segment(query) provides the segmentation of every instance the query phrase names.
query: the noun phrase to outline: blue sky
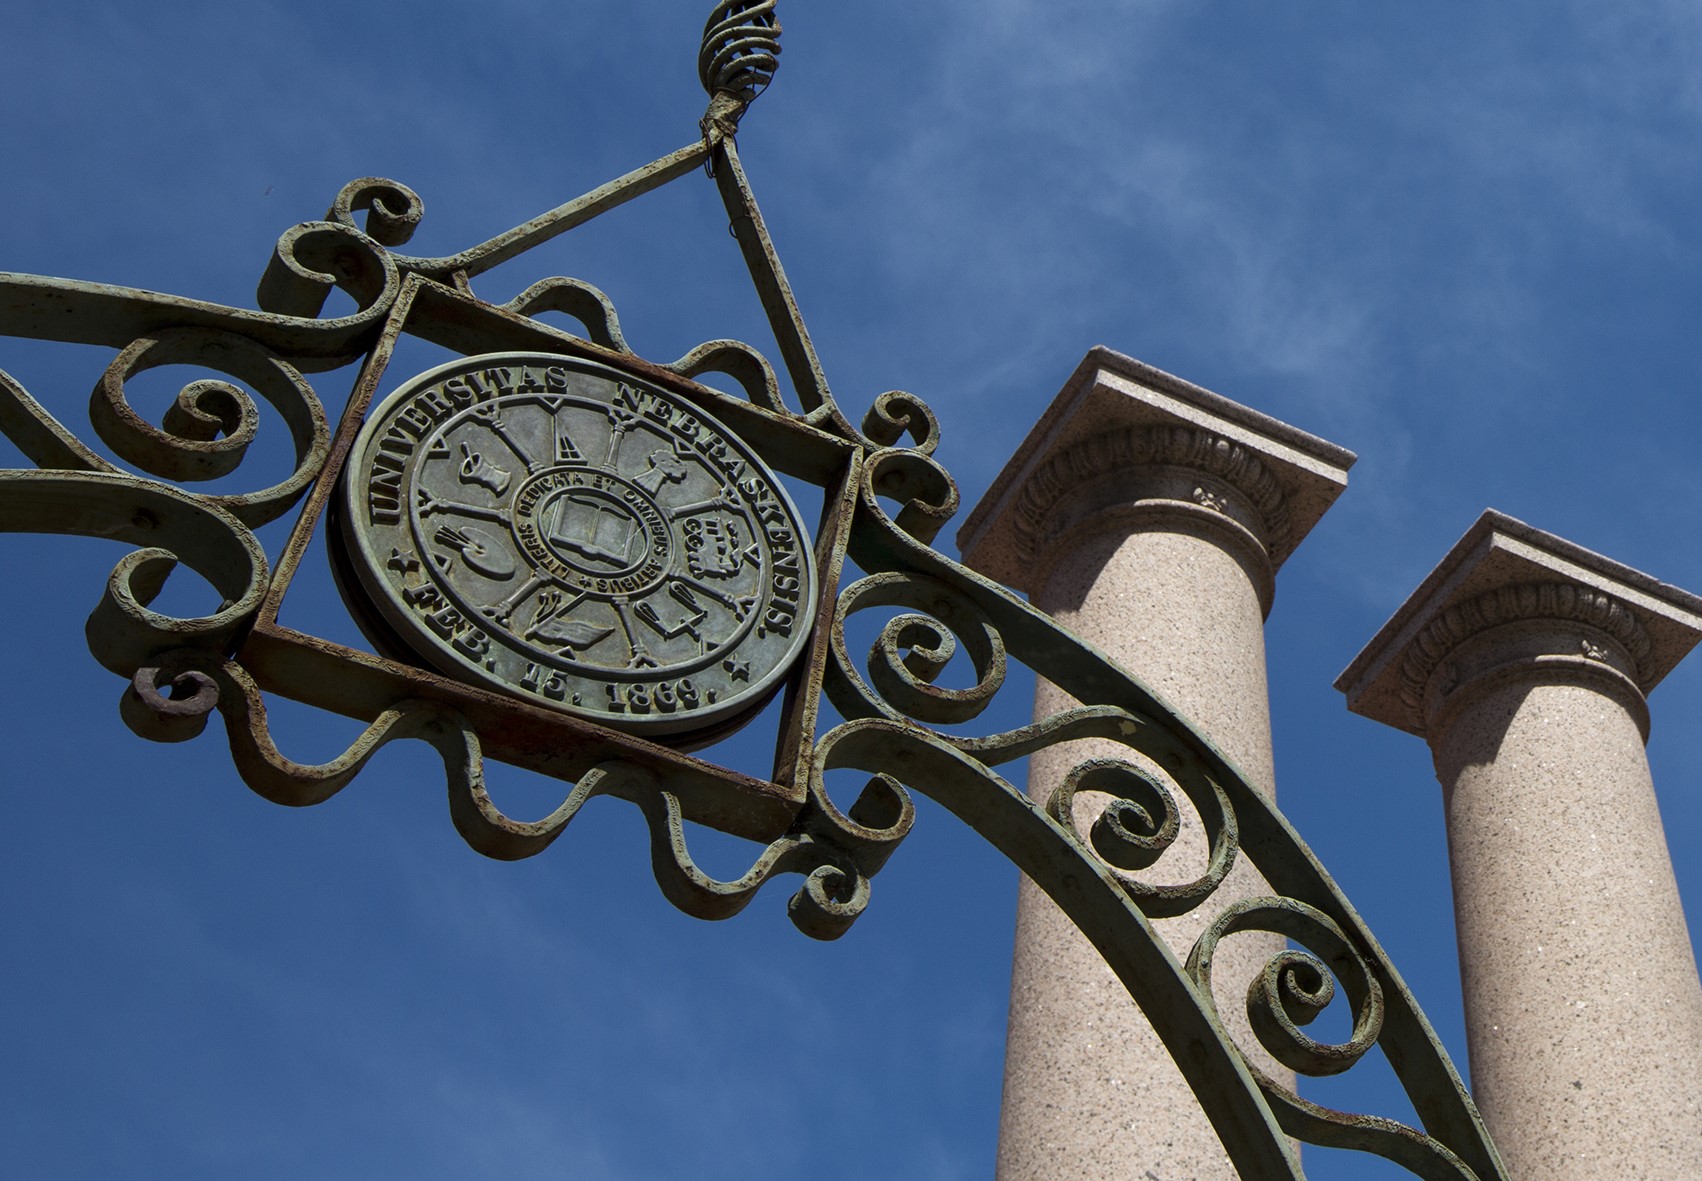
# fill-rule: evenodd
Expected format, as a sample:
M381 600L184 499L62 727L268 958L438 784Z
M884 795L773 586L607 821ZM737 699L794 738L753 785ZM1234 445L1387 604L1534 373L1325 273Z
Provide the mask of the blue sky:
M1371 924L1464 1065L1439 795L1422 742L1347 714L1330 681L1487 505L1685 587L1702 590L1696 426L1702 13L1679 2L1362 5L976 0L783 4L785 51L776 83L747 116L739 144L841 404L855 417L881 390L912 389L944 422L942 457L972 504L1086 350L1102 342L1359 452L1348 490L1283 570L1268 634L1282 805ZM120 684L87 656L80 625L120 550L76 539L5 538L12 813L0 875L8 956L3 1133L17 1176L332 1177L987 1177L996 1125L1015 872L934 808L876 881L872 909L839 944L816 945L792 931L778 885L730 923L703 924L676 914L653 887L638 813L601 800L543 857L513 866L477 858L448 825L435 755L400 744L332 803L297 813L243 789L216 734L173 748L135 740L116 717ZM459 250L692 139L704 101L693 72L705 1L371 5L333 12L263 3L65 3L11 12L0 58L12 102L0 134L4 269L121 283L247 306L275 238L363 174L397 178L425 198L417 253ZM715 336L769 343L710 182L692 178L646 198L484 278L479 294L504 301L547 274L577 274L610 293L635 350L664 362ZM1687 911L1702 916L1702 667L1692 661L1655 691L1651 759ZM83 404L109 353L0 339L0 365L88 438ZM303 762L331 757L356 729L342 720L280 706L280 743ZM320 558L289 623L352 638ZM497 772L492 789L517 812L543 812L554 788ZM706 860L731 876L750 853L717 845ZM347 372L314 379L333 408L347 395ZM1315 1176L1375 1175L1317 1153Z

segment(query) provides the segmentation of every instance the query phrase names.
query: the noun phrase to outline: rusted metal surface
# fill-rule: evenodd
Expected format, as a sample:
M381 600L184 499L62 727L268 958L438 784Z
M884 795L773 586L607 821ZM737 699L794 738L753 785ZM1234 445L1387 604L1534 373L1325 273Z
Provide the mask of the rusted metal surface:
M473 850L503 860L541 854L595 795L632 801L649 824L653 869L664 896L687 913L714 920L735 914L773 877L800 876L789 913L808 936L836 938L869 906L871 881L914 824L913 790L941 801L1038 883L1092 939L1172 1052L1244 1177L1302 1177L1287 1137L1381 1155L1428 1179L1506 1177L1459 1076L1387 956L1289 823L1209 742L1138 680L1004 588L983 580L929 545L959 504L955 483L933 457L941 426L923 402L897 390L877 396L858 427L840 413L732 141L740 115L773 77L780 33L772 2L724 2L713 8L699 65L711 102L700 140L468 250L433 260L397 254L424 214L419 197L398 182L363 177L337 194L325 219L286 230L261 281L258 311L62 279L0 274L0 323L8 334L104 345L117 351L94 385L93 434L143 476L121 470L0 373L0 427L41 470L0 472L0 528L113 537L139 547L117 565L87 629L95 658L127 681L120 715L135 732L159 741L189 741L219 714L240 776L260 796L291 807L318 804L348 786L383 745L404 738L428 743L442 756L453 824ZM313 538L336 526L340 482L370 405L409 375L388 372L397 339L406 334L470 355L516 351L595 361L716 420L766 465L823 489L814 553L818 609L785 685L772 779L744 775L632 732L400 657L358 651L281 625L278 612ZM476 299L470 279L655 187L689 178L708 163L779 347L788 392L763 354L740 342L712 340L667 365L633 355L608 296L580 278L546 277L503 306ZM1254 1033L1276 1058L1304 1075L1343 1074L1380 1048L1411 1098L1420 1126L1317 1107L1253 1068L1219 1021L1211 986L1216 942L1247 929L1276 931L1295 943L1247 983ZM368 723L341 756L309 767L278 751L265 717L270 692ZM1121 757L1079 764L1040 806L1002 777L997 768L1048 746L1087 737L1111 740L1163 770L1160 776ZM295 462L286 478L252 493L203 494L178 485L239 472L256 427L255 394L282 414ZM1083 705L1012 731L973 732L1017 663L1054 682ZM1150 920L1211 906L1232 863L1250 859L1274 894L1223 907L1182 963L1154 933ZM499 811L484 788L487 764L525 766L563 781L562 803L541 820L518 821ZM1153 887L1127 872L1163 862L1178 832L1179 792L1202 816L1212 852L1204 872L1179 884ZM125 380L161 363L194 363L232 378L192 382L156 426L129 406ZM756 841L749 871L729 881L705 875L687 847L687 820ZM175 618L149 608L177 562L202 573L224 600L205 617ZM361 362L334 432L306 376ZM1303 1030L1340 990L1353 1019L1349 1038L1331 1045ZM301 504L295 525L273 563L251 530ZM847 768L871 776L848 808L828 795L828 772ZM848 621L865 611L881 622L868 654L851 652ZM332 285L355 298L357 313L318 318ZM957 652L973 672L967 688L935 683ZM1074 804L1083 797L1104 801L1094 822L1078 829ZM373 612L368 594L344 579L352 615ZM583 326L573 334L532 318L563 311ZM733 379L743 399L695 380L714 371Z
M782 28L775 13L775 0L721 0L713 8L704 29L698 61L699 81L710 96L724 92L748 103L768 87L777 69Z

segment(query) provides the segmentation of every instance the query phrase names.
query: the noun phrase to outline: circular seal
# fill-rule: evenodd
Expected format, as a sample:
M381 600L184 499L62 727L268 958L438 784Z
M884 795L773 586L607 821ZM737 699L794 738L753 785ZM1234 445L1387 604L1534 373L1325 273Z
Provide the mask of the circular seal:
M469 357L435 368L405 383L372 411L355 441L344 475L336 536L345 584L353 577L379 619L374 641L404 647L441 671L647 736L692 733L723 723L765 700L803 649L814 617L816 589L812 549L797 510L776 477L738 437L686 400L611 367L554 354L511 353Z

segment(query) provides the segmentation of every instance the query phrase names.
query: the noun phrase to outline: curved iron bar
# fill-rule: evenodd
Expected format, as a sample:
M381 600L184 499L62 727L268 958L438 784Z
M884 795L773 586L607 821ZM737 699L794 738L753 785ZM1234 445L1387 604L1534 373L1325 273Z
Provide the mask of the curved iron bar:
M1076 793L1082 789L1111 796L1092 826L1090 844L1099 857L1118 870L1133 871L1149 868L1174 844L1180 825L1180 814L1166 785L1145 768L1119 759L1095 758L1073 768L1047 801L1047 812L1061 824L1074 825ZM1177 776L1204 821L1210 853L1205 872L1184 884L1158 885L1132 877L1119 877L1121 887L1149 917L1165 918L1187 913L1207 901L1226 878L1239 851L1239 826L1223 789L1204 775Z
M832 804L817 782L791 831L766 845L747 872L731 882L716 879L699 868L689 850L681 804L651 769L627 760L606 761L583 773L559 806L538 821L516 821L497 807L486 788L483 755L477 733L456 711L434 700L404 700L382 711L340 756L313 766L284 757L272 739L261 692L243 666L204 646L163 652L135 671L120 708L127 723L140 737L178 742L198 735L215 709L222 717L234 765L249 788L272 803L299 808L323 803L347 786L385 745L405 738L432 744L444 763L451 821L471 849L497 860L520 860L544 852L592 797L617 795L638 805L649 827L653 871L663 895L680 910L699 919L720 920L739 914L767 882L784 873L806 878L787 906L790 919L804 934L827 941L842 935L869 904L869 880L913 824L914 810L903 790L888 776L875 775L848 816Z
M1206 1002L1109 867L1081 842L1077 834L977 760L948 744L901 722L872 717L843 723L822 738L816 756L818 770L842 766L887 773L949 808L1047 892L1095 945L1153 1024L1195 1092L1240 1174L1247 1177L1300 1179L1304 1176L1270 1110L1261 1099L1260 1087Z
M743 342L722 339L701 344L665 368L684 377L697 378L706 373L719 372L731 377L738 383L752 403L777 414L791 415L780 395L773 367L758 351Z
M896 446L907 433L913 440L907 449L926 455L932 454L940 440L940 425L932 410L920 399L906 391L892 390L878 396L864 417L861 435L876 448Z
M400 273L387 250L359 230L326 221L294 226L280 237L257 292L260 312L138 289L65 279L0 272L0 318L7 335L123 348L162 331L192 328L212 329L244 337L305 371L322 371L347 365L370 346L400 289ZM332 287L341 288L356 301L358 311L340 318L317 318Z
M277 410L291 434L295 465L289 476L269 487L249 493L199 495L198 500L230 513L251 528L277 519L298 502L324 465L330 449L326 414L314 391L294 366L247 338L212 328L167 329L128 344L97 381L90 399L90 421L97 435L120 457L161 480L197 481L227 475L240 465L258 431L259 416L252 397L241 387L219 380L197 380L183 387L159 428L146 421L128 402L124 383L139 372L164 365L193 365L227 373L248 383ZM0 370L0 430L42 469L127 474L83 443L9 375Z
M532 317L554 310L576 318L585 329L584 338L599 346L629 356L637 356L625 340L614 304L602 290L578 278L559 276L538 281L501 307L516 314ZM734 379L752 403L778 414L792 416L782 399L772 365L754 347L736 340L722 339L705 342L663 368L685 378L696 378L708 373L722 373Z
M1005 797L1014 791L990 767L1063 740L1089 736L1112 738L1151 759L1182 784L1206 818L1214 849L1212 871L1182 898L1137 892L1069 828L1077 850L1104 870L1065 888L1063 869L1043 869L1052 882L1023 866L1043 889L1078 890L1085 881L1149 916L1176 913L1204 903L1221 878L1216 865L1238 846L1280 895L1253 916L1302 941L1321 937L1352 963L1349 990L1360 1017L1373 993L1378 996L1376 1037L1411 1100L1425 1132L1375 1117L1348 1115L1308 1103L1255 1071L1253 1077L1284 1132L1327 1146L1376 1152L1427 1178L1502 1178L1506 1175L1474 1104L1421 1010L1363 921L1284 816L1184 717L1108 658L1011 593L930 548L928 542L957 505L956 487L941 467L921 452L886 450L867 460L848 553L871 577L849 589L835 628L834 663L825 689L842 711L887 735L890 748L914 744L955 757L908 755L949 780L968 767L982 767L982 795L968 798L960 815L1009 856L1010 826L1037 831L1032 813L1014 809ZM919 693L928 671L941 665L948 632L969 644L978 682L971 696L988 696L994 644L1086 705L1016 731L971 738L925 730L939 716L915 705L937 699ZM925 616L899 617L875 644L869 681L855 674L839 626L846 612L871 604L917 607ZM1136 809L1118 808L1105 829L1113 860L1133 845L1121 831L1132 817L1138 835L1157 837L1168 825L1168 802L1142 786L1120 792ZM1304 1008L1303 977L1322 990L1320 961L1277 958L1254 988ZM1208 930L1192 961L1200 1005L1209 1009L1210 947L1225 924L1256 925L1238 911ZM1281 1044L1299 1010L1264 999L1254 1006L1254 1028ZM1151 982L1121 976L1167 1040L1166 1022L1179 1019L1145 992ZM1238 1127L1212 1111L1211 1085L1189 1078L1227 1145ZM1045 817L1061 830L1067 799L1085 776L1103 772L1079 768ZM937 798L963 798L957 786L910 777L905 783ZM1101 912L1078 924L1104 953L1107 936L1095 925L1121 922ZM1284 1062L1318 1074L1320 1060L1295 1050ZM1226 806L1226 820L1213 820L1213 797ZM895 516L881 503L884 497L902 505ZM1169 969L1183 970L1163 951ZM1158 938L1142 925L1141 939Z
M160 652L186 647L226 652L257 610L268 581L268 560L253 534L231 514L202 498L153 481L118 473L0 470L0 532L47 532L108 538L140 546L117 563L85 629L92 653L105 668L127 677ZM209 616L173 618L148 608L180 561L204 577L224 600Z
M602 290L587 282L570 277L558 276L538 281L502 307L519 315L534 317L548 311L562 312L579 320L586 330L586 339L602 347L624 354L633 355L620 328L618 315L612 302Z

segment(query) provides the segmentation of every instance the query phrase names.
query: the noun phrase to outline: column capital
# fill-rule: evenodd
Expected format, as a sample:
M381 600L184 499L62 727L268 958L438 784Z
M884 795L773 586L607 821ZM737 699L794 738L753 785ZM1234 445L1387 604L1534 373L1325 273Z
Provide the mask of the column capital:
M1645 696L1702 638L1702 599L1491 509L1483 514L1334 683L1352 711L1435 742L1477 690L1517 677L1546 682L1585 683L1621 699L1647 734Z
M1033 596L1061 550L1091 533L1149 519L1211 530L1225 547L1243 549L1262 569L1265 584L1343 490L1353 453L1107 348L1091 349L959 530L958 543L967 565Z

